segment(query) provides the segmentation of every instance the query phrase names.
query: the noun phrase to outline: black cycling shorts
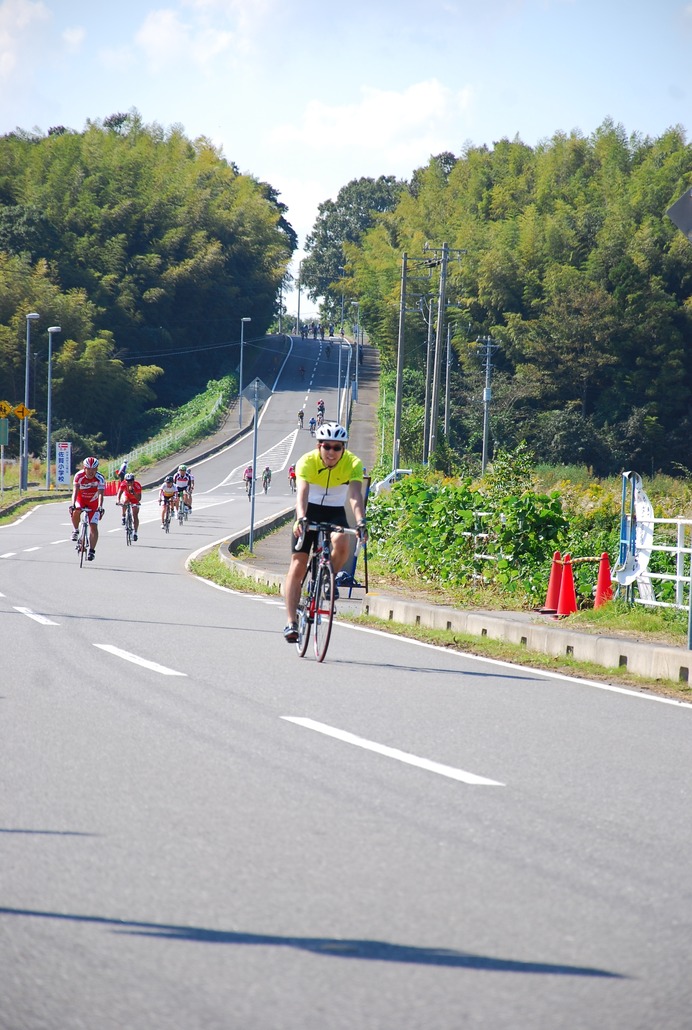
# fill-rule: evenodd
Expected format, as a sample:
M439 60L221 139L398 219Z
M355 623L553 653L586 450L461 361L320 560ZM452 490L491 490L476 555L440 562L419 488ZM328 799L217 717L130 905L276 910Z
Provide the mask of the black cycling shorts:
M344 507L321 505L309 503L307 509L307 520L314 523L325 522L348 528L348 521ZM291 553L309 553L317 536L315 531L306 532L302 546L298 548L299 539L294 536L291 528Z

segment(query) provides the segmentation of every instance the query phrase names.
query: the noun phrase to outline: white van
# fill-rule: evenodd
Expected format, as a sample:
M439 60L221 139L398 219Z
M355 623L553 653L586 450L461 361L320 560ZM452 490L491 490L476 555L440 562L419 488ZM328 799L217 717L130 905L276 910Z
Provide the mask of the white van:
M382 493L388 492L393 484L399 481L406 476L412 474L412 469L395 469L382 480L372 485L370 489L370 494L375 497Z

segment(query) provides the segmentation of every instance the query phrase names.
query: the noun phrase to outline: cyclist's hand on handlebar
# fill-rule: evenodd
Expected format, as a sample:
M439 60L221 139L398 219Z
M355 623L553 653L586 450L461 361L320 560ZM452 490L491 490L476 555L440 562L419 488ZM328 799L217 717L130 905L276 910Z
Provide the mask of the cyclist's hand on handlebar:
M307 519L304 515L302 518L296 520L293 525L293 534L298 540L305 532L305 528L307 524Z
M357 523L356 530L358 534L358 538L361 543L366 543L368 536L367 531L366 520L362 519Z
M69 514L71 515L75 513L76 508L74 505L70 505L68 508Z
M99 518L103 518L105 514L105 509L101 506L98 510Z

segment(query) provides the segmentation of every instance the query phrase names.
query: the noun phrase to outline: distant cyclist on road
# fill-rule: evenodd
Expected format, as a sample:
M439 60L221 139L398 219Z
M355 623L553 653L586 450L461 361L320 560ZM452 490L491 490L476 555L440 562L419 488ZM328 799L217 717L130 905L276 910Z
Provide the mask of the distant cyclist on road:
M243 474L243 480L247 493L250 494L254 477L254 471L252 465L249 465L245 470Z
M179 500L182 495L185 504L190 512L192 511L192 493L194 489L194 478L186 464L180 464L177 470L174 474L174 482L179 494Z
M299 428L303 430L304 416L304 410L301 408L298 413L298 418Z
M84 460L83 469L76 473L73 480L73 491L69 510L73 526L72 540L76 542L79 536L79 524L82 510L87 510L89 521L89 548L86 560L93 561L98 540L98 521L104 515L103 503L105 492L105 480L102 474L97 471L99 462L96 457L90 456Z
M138 538L139 520L139 511L141 503L142 491L142 486L136 479L134 473L130 472L125 474L124 479L119 488L115 504L123 506L122 524L125 525L126 521L124 505L129 503L131 508L133 520L133 538L136 542Z
M262 473L262 485L265 493L267 492L269 487L271 483L272 473L270 467L266 466Z
M162 506L161 519L161 527L165 529L165 524L166 504L168 503L172 511L177 510L178 504L178 491L175 485L174 475L170 474L166 478L159 491L158 503Z
M316 418L314 416L309 419L309 429L312 436L314 437L317 424Z
M296 470L294 465L290 465L288 469L288 477L289 485L291 492L295 492L296 484Z

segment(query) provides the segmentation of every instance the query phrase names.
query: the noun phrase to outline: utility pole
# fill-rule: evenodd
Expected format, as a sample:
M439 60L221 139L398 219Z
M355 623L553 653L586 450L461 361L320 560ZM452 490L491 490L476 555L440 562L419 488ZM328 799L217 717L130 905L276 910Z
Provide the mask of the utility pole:
M399 324L395 397L395 413L394 420L392 470L399 469L401 421L404 359L404 338L406 303L407 255L405 251L402 255L402 264L400 298Z
M437 316L437 326L434 358L429 437L429 455L433 455L436 448L438 427L440 370L441 362L444 325L444 313L446 305L446 288L447 268L449 252L448 244L444 242L442 248L442 253Z
M484 408L483 425L482 468L482 474L486 469L488 458L489 414L491 395L492 357L492 351L498 348L491 335L483 336L478 338L477 342L484 345L484 349L479 352L484 353L485 375L485 386L483 392L483 404Z
M433 454L436 448L438 431L440 386L443 351L444 325L445 320L447 275L449 256L454 254L459 262L462 254L466 253L465 249L456 249L450 250L446 241L441 248L429 248L426 243L425 249L442 255L435 263L440 265L440 276L436 336L433 366L432 394L430 408L430 413L428 457Z
M430 429L430 403L432 380L433 351L432 338L434 319L434 298L430 295L429 300L427 322L426 374L425 384L424 407L423 463L427 465L429 456L428 449Z
M446 441L449 441L450 390L451 354L451 323L447 322L447 341L446 362L445 385L444 422L444 433Z

